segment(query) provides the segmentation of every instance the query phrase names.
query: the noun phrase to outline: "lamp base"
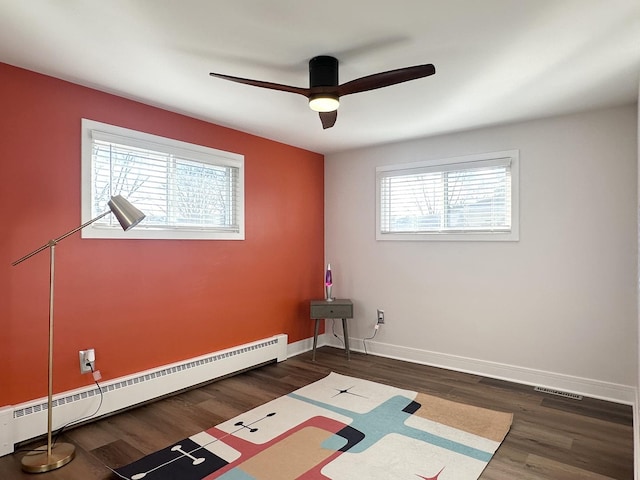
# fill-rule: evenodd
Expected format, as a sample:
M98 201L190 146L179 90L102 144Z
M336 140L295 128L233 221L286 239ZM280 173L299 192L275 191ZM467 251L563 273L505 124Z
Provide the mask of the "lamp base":
M333 301L334 299L332 296L332 285L330 284L325 284L325 300L329 302Z
M47 445L40 447L36 451L28 453L22 459L22 471L29 473L42 473L57 469L69 463L75 456L75 446L67 443L58 443L52 446L50 457L47 453Z

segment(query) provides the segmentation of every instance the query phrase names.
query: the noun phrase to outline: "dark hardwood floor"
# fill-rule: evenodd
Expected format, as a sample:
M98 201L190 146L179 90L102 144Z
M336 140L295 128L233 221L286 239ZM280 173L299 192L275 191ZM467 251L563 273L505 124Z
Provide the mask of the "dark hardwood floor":
M352 352L350 363L346 361L343 350L325 347L318 350L316 362L312 362L310 352L277 364L271 364L81 426L64 433L62 440L76 445L77 455L74 461L58 470L37 477L55 480L116 479L106 466L119 467L150 453L319 379L332 371L422 392L465 403L514 413L513 425L505 440L481 476L485 480L601 480L606 479L633 480L633 436L631 407L587 398L579 401L535 392L532 387ZM20 465L21 452L0 458L0 480L34 479L33 475L22 473Z

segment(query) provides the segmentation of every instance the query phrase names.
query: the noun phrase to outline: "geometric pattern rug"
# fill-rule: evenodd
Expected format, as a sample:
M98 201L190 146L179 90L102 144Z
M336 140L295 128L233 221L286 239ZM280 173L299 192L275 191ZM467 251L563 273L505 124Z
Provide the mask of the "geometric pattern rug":
M115 471L119 478L131 480L199 480L203 479L246 480L330 479L334 480L391 479L432 480L474 480L478 478L508 432L513 418L512 413L503 413L445 400L437 397L338 374L332 373L322 379L253 409L230 420L178 442Z

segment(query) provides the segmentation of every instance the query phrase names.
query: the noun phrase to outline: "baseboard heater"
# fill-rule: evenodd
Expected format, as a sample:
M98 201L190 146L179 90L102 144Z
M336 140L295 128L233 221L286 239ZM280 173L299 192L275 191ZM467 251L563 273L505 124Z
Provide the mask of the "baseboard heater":
M100 405L100 391L96 385L58 394L53 397L53 427L54 431L62 426L92 414L101 406L96 416L102 416L124 409L182 390L266 363L274 360L279 362L287 359L287 335L283 334L268 338L138 373L100 383L102 390L102 405ZM0 410L0 456L14 452L14 445L46 434L47 416L47 399L43 398Z

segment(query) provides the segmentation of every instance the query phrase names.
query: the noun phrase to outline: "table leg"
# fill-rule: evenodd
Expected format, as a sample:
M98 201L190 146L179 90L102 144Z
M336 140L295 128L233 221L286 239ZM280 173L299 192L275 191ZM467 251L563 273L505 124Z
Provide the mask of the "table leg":
M347 325L347 319L343 317L342 321L344 338L345 348L347 359L349 362L350 358L349 337Z
M313 346L312 361L315 361L316 352L317 342L319 331L320 319L315 319L315 331L314 335Z

